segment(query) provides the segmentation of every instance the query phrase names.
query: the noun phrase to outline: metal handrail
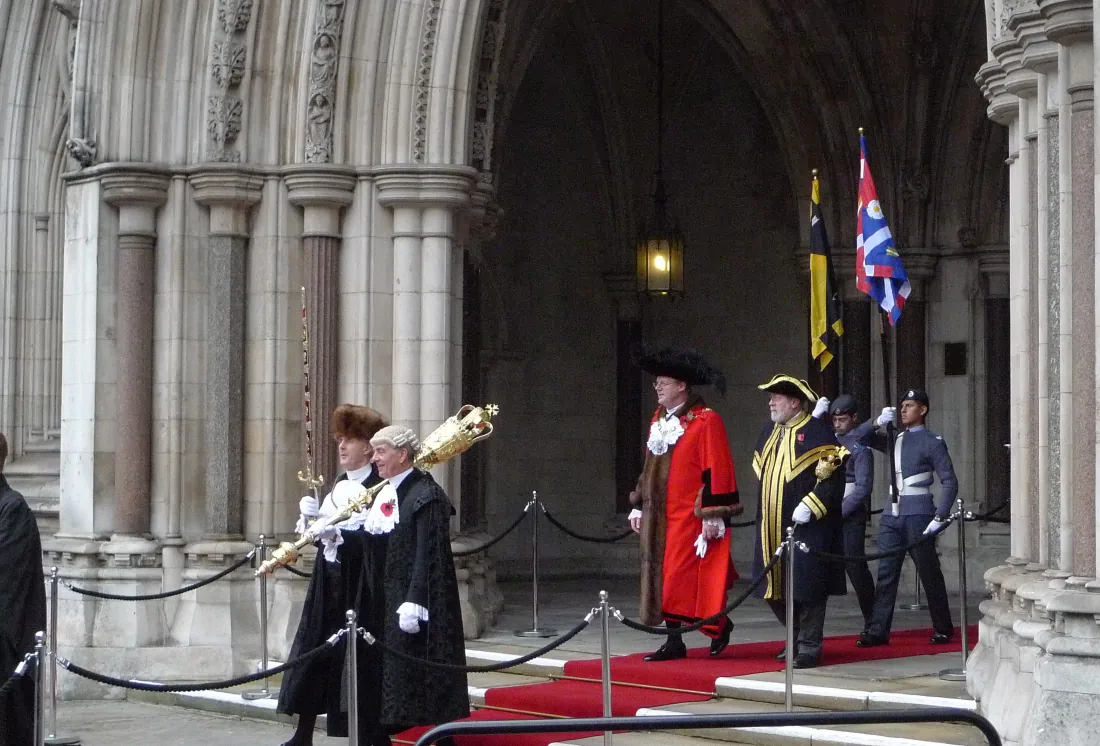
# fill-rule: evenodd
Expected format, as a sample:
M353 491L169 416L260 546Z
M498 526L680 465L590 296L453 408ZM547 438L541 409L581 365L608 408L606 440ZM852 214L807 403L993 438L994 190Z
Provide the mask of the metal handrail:
M569 718L546 720L479 721L453 722L435 727L421 736L414 746L431 746L443 738L476 735L617 731L657 731L735 727L823 726L947 722L969 724L980 730L990 746L1003 746L999 735L990 721L978 713L954 708L923 708L919 710L887 710L877 711L713 714L709 715L662 715L625 717Z

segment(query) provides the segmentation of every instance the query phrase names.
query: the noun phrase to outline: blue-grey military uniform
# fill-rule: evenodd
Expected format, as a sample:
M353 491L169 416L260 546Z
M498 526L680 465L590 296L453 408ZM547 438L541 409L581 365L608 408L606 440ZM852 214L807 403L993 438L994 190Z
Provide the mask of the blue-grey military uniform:
M895 445L895 459L898 501L893 505L891 492L881 518L877 543L880 551L887 552L906 546L920 539L933 517L947 519L958 492L958 482L946 444L940 435L921 426L907 429L898 435ZM934 540L928 540L909 550L926 593L934 631L950 639L954 632L947 592ZM889 638L904 556L893 556L879 559L876 594L873 615L865 633L882 641ZM872 421L852 431L852 436L884 453L887 448L887 436L875 429ZM940 481L940 495L936 500L931 489L935 477ZM914 398L912 390L906 398Z
M855 430L845 434L837 434L837 441L852 454L845 463L845 487L842 505L844 554L850 556L862 556L864 552L865 531L871 508L870 503L873 484L873 455L871 449L852 436ZM845 569L858 600L866 627L871 621L875 596L875 584L867 562L863 561L846 562Z

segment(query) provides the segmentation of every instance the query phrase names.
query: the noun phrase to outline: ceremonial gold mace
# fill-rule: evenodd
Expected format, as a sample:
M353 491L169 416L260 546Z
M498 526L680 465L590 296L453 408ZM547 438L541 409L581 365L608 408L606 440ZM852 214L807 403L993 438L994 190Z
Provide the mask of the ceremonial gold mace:
M415 467L425 471L466 451L475 443L488 438L493 432L492 418L498 414L500 408L490 403L483 408L465 404L454 416L449 418L422 442L413 463ZM255 575L270 573L277 567L293 563L298 559L299 550L315 542L324 529L348 519L355 513L369 506L388 481L383 481L369 488L364 488L342 509L323 520L318 520L294 542L282 542L269 559L261 564Z

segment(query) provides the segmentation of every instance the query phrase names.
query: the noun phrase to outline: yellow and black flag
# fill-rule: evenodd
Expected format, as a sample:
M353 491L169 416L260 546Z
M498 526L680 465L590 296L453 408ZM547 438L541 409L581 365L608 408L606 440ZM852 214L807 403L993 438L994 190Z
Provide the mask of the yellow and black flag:
M825 369L833 359L839 347L839 339L844 333L839 294L835 279L827 234L821 214L819 184L815 169L812 183L811 204L810 253L811 306L810 311L811 353L813 358L818 361L821 370Z

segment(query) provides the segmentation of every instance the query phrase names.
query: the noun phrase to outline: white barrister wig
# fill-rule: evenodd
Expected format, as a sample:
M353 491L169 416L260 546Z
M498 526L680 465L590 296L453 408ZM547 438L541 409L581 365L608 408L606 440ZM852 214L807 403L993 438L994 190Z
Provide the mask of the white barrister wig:
M418 450L420 443L418 437L414 431L406 427L398 425L389 425L379 430L370 440L371 445L376 447L383 444L389 445L395 448L408 448L414 457Z

